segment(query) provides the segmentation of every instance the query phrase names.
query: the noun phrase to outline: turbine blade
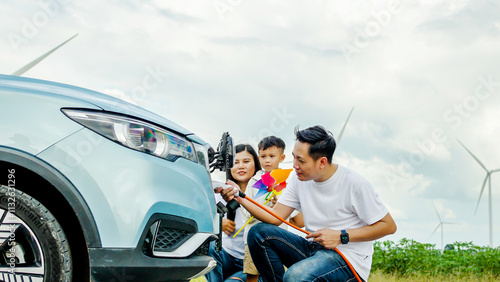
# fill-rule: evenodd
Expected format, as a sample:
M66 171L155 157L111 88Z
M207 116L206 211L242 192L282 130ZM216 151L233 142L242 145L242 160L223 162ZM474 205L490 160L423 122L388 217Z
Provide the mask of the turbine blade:
M43 60L59 48L64 45L78 35L79 34L76 34L70 38L57 46L39 57L22 67L13 73L11 74L15 76L20 76L32 68Z
M434 230L432 234L430 236L431 238L434 234L438 229L441 225L442 224L438 224L438 225Z
M494 169L496 170L492 170L491 173L499 172L500 170L500 169Z
M441 218L434 204L433 206L435 211L439 219L440 223L442 222Z
M337 145L339 144L342 137L347 124L354 109L354 108L353 106L342 128L340 132L336 141L337 141Z
M487 180L490 178L490 173L488 173L485 178L483 182L483 183L480 193L476 207L475 214L476 216L478 208L482 195L484 191Z
M457 139L457 140L467 151L483 168L484 170L488 172L488 170L484 164L468 149Z

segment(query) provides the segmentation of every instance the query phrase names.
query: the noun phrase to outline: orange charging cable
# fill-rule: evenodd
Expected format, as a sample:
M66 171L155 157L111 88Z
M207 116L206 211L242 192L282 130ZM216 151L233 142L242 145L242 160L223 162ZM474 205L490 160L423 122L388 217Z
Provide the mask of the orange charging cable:
M267 212L279 220L288 225L296 229L297 230L302 232L308 235L311 234L311 233L294 225L283 219L262 205L252 199L247 197L244 193L240 191L239 193L240 197L244 198L248 200ZM358 281L360 282L362 281L358 275L354 268L344 255L336 248L333 249L342 257L349 267Z

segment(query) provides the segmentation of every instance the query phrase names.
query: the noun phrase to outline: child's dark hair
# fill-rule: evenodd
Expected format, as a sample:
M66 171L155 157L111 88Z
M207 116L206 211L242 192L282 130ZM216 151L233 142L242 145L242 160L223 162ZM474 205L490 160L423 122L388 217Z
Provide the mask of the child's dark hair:
M236 154L241 152L246 151L252 155L253 160L255 164L255 172L261 170L261 166L258 157L258 155L251 145L247 144L237 144L235 148L235 152ZM237 182L234 178L231 173L231 170L226 170L226 175L227 179L229 179L235 182Z
M299 130L297 126L295 129L296 140L302 143L310 143L309 154L315 161L322 157L326 157L329 163L331 163L336 147L336 143L332 133L328 131L323 127L318 125L301 130Z
M274 146L278 147L277 148L282 150L283 153L285 149L285 143L281 138L274 136L269 136L264 138L259 142L258 146L258 150L265 150Z

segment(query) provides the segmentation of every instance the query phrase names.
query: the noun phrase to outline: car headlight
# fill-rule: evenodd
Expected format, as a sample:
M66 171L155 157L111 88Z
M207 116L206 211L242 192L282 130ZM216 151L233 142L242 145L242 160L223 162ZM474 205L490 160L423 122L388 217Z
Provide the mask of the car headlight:
M126 147L172 161L180 157L199 163L193 143L183 137L152 124L133 118L104 112L69 109L62 109L64 114L74 121L107 138ZM204 160L202 165L205 165Z

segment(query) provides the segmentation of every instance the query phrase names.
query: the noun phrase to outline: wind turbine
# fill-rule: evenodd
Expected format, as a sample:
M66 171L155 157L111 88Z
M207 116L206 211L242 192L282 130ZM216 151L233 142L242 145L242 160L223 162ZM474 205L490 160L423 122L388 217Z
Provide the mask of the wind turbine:
M444 249L443 236L443 225L446 224L455 224L457 223L447 222L443 222L435 206L433 205L435 211L438 217L440 223L437 226L434 230L430 237L432 237L439 227L441 227L441 244L442 248L440 249Z
M30 62L16 71L11 74L12 75L16 76L20 76L32 68L51 54L59 48L61 47L78 35L79 34L75 34L75 35L65 41L34 60Z
M483 193L485 188L486 183L488 180L489 186L488 191L489 213L489 244L493 249L493 235L492 212L492 203L491 180L491 174L495 173L500 171L500 169L490 170L488 170L484 164L468 149L457 139L457 140L464 148L479 164L486 172L486 176L483 182L482 186L476 207L475 214L477 214L477 210Z

